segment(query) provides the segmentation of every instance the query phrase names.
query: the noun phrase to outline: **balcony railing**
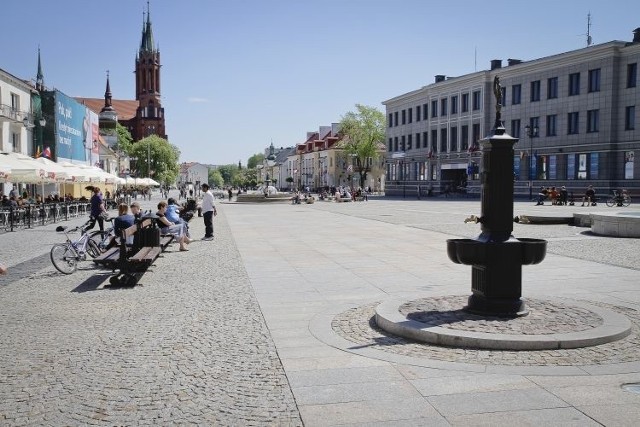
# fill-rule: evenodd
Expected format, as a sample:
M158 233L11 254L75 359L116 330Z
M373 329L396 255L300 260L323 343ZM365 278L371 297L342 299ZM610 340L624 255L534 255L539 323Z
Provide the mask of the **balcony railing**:
M30 115L28 112L19 110L9 105L0 104L0 120L6 121L23 122L26 117L30 121Z

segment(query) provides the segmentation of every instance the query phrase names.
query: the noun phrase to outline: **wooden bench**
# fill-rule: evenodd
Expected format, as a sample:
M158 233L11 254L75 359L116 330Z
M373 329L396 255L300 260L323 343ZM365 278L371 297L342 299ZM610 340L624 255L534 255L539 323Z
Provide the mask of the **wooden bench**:
M125 285L132 286L136 284L142 275L155 261L166 248L173 240L175 236L171 235L161 236L158 244L145 242L143 238L144 234L153 230L157 230L150 219L145 219L122 231L121 233L119 246L111 249L93 259L95 263L119 272L110 278L111 285ZM132 240L133 237L133 245L128 245L127 242Z

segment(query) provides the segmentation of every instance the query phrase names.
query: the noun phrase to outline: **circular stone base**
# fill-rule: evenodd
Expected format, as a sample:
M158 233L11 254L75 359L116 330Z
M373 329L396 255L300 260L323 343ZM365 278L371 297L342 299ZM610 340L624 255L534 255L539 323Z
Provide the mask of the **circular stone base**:
M375 323L383 330L389 333L417 341L448 347L499 350L536 350L569 349L593 346L611 342L624 338L631 333L631 322L627 317L606 308L576 301L566 302L546 300L527 299L526 303L529 310L529 316L514 318L487 317L472 314L463 310L467 296L447 296L446 297L426 298L412 301L388 300L378 305L375 310Z

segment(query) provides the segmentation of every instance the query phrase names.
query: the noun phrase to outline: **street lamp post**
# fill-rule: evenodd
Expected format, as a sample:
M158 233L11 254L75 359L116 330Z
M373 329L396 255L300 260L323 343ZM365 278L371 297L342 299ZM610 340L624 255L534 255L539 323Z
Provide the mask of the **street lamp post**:
M534 175L533 170L533 152L532 148L533 144L533 138L537 135L538 131L538 127L534 126L526 125L525 128L526 134L529 138L530 145L529 156L529 194L530 200L533 200L533 179Z

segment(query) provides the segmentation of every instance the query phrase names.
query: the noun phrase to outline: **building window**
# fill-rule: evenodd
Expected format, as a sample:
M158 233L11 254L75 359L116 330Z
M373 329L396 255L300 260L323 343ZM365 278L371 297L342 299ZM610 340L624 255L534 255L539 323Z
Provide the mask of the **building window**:
M402 119L401 124L404 125L406 124L406 110L402 110L401 115Z
M579 95L580 93L580 73L573 73L569 75L569 90L568 95L571 96Z
M512 86L512 105L517 105L521 103L521 86L522 85L518 84Z
M441 100L441 110L440 115L442 116L446 116L448 112L447 109L448 98L444 98L442 99Z
M637 75L637 63L627 64L627 88L632 88L636 87Z
M469 111L469 94L467 93L463 94L462 93L461 106L461 112L463 112L464 113Z
M440 131L440 152L444 153L447 152L447 128L442 128Z
M541 86L540 81L541 80L531 81L530 89L531 93L530 94L530 100L531 102L535 102L540 101L540 90Z
M428 118L428 106L425 102L425 104L423 104L423 120L427 120Z
M570 112L572 113L568 113L568 123L567 134L571 135L574 134L578 134L579 132L579 112Z
M532 117L529 119L529 123L530 129L532 133L532 137L539 137L540 122L539 117L535 116L537 117Z
M401 137L401 151L406 151L406 138L403 134Z
M437 110L438 106L437 104L437 100L435 100L431 102L431 117L433 118L437 117Z
M414 109L410 108L408 110L408 123L412 123L413 119L413 110Z
M423 148L428 148L428 131L427 133L426 131L422 133Z
M472 140L471 142L473 146L477 146L481 137L480 132L480 123L476 123L472 125Z
M414 135L410 134L408 135L407 136L407 150L411 150L413 144L412 137Z
M515 120L511 120L511 128L510 133L512 137L516 138L520 138L521 130L521 120L519 119L513 119Z
M462 126L461 127L461 150L466 151L469 147L469 132L468 125L464 125Z
M18 153L22 152L21 151L20 135L21 134L12 132L11 134L11 138L12 142L13 152Z
M589 70L588 75L589 80L588 83L588 92L599 92L600 90L600 69L592 69L594 70Z
M547 99L554 99L558 97L558 80L557 76L552 78L547 79Z
M502 87L501 90L501 99L502 97L501 104L502 106L506 106L507 104L507 91L506 87Z
M389 128L393 127L393 115L394 114L390 113L388 115L388 126Z
M629 106L625 108L625 130L635 130L635 106Z
M457 114L458 110L458 97L457 95L451 97L451 114Z
M11 106L12 112L16 112L20 110L20 100L19 95L14 93L10 93L11 101Z
M394 139L390 138L388 140L388 151L391 152L393 151L393 140Z
M433 153L437 153L438 149L437 141L438 139L438 133L437 129L433 129L432 131L431 129L431 136L430 147L433 152Z
M394 151L397 152L399 151L398 141L398 137L394 137Z
M394 120L395 126L398 126L399 125L398 114L397 110L394 114Z
M588 110L587 113L587 133L594 133L599 131L599 110L595 109L597 110Z
M420 149L421 148L420 133L416 133L415 136L415 147L416 149Z
M471 95L471 108L475 111L479 110L481 101L480 92L479 90L475 90Z
M417 122L421 120L421 106L416 106L416 120Z
M458 128L454 126L450 128L450 152L454 152L458 151L458 146L457 142L458 136Z
M557 115L548 115L546 118L546 136L557 136Z

